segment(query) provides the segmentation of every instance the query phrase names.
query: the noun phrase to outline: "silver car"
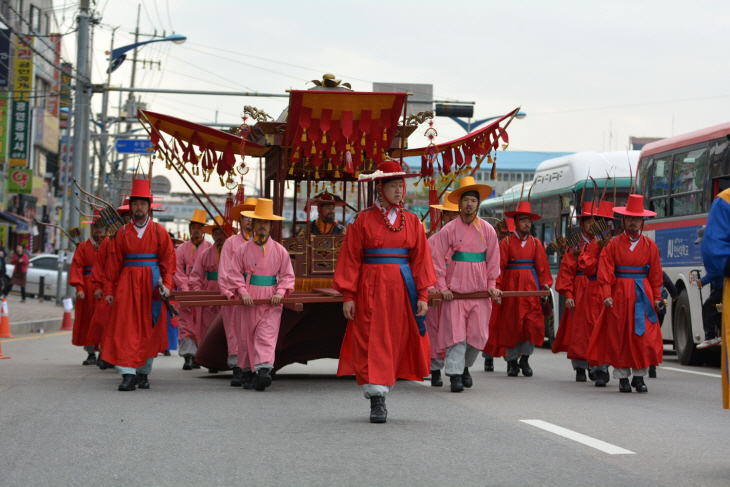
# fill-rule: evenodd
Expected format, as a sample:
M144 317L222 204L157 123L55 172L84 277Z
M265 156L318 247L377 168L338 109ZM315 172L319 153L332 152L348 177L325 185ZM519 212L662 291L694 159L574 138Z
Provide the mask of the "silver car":
M38 295L41 277L44 276L44 296L47 298L55 298L58 273L58 255L54 254L36 254L30 258L26 283L26 295ZM73 258L73 253L67 253L62 276L62 287L66 286L70 264ZM12 277L14 270L14 265L6 264L6 274L8 279ZM75 290L72 286L70 289L71 297L75 297ZM10 262L12 256L8 256L7 261ZM16 285L13 290L19 291Z

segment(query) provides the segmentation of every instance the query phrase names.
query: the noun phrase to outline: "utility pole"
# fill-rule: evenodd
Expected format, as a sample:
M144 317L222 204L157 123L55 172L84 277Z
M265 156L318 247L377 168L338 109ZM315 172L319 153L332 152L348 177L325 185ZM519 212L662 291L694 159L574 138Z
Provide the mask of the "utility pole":
M106 174L107 154L107 147L109 135L108 116L109 90L105 89L103 94L101 120L102 128L100 143L100 154L99 183L98 196L104 198ZM111 79L112 53L114 49L114 38L117 27L112 30L110 51L110 61L108 66L107 88L110 86Z
M87 66L89 31L89 0L80 0L80 10L77 19L78 24L77 43L77 77L75 90L74 109L73 155L72 172L74 178L78 181L82 181L82 174L83 150L88 149L83 146L85 129L84 125L85 113L88 113L88 107L89 101L86 96L87 91L86 87L89 83ZM81 219L78 212L69 211L69 220L70 226L79 228ZM74 205L69 204L69 209Z
M135 82L138 49L136 46L133 51L131 81L130 88L134 88ZM136 117L136 113L130 113L136 105L134 101L134 92L130 92L129 98L128 98L126 111L128 117ZM139 4L135 32L134 44L139 43L139 25L141 4ZM122 164L122 179L126 175L128 167L128 155L124 153ZM132 129L132 124L127 122L125 133L129 133Z

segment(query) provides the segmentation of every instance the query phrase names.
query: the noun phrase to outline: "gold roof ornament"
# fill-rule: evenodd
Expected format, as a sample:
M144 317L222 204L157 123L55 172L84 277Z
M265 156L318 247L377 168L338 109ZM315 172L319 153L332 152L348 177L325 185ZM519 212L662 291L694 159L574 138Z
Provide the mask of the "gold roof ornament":
M323 75L322 80L310 80L316 87L333 88L338 88L343 89L352 90L351 83L341 83L342 80L336 79L334 74L327 73Z

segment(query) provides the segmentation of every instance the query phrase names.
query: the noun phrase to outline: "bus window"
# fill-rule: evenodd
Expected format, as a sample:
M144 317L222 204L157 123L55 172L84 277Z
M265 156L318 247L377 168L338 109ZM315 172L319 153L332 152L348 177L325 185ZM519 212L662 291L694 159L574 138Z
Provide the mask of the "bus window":
M668 204L667 197L669 193L671 156L667 155L662 157L656 157L654 160L650 170L648 170L649 177L646 181L641 183L650 198L650 209L656 212L658 217L663 217L668 215Z
M681 216L702 213L704 209L704 199L703 195L706 173L707 147L703 147L675 154L672 169L671 216Z
M706 201L705 203L706 207L705 211L709 211L709 205L718 193L730 187L730 141L725 137L711 141L708 159L711 184L708 185L705 195Z

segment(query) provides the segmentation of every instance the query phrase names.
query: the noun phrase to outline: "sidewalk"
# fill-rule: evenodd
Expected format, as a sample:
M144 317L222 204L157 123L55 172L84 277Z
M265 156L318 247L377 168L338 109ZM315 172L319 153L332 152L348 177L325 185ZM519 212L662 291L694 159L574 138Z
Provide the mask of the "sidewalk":
M11 334L22 334L35 332L39 332L41 328L46 332L54 331L60 329L62 325L64 310L63 306L56 306L55 299L50 300L46 300L42 303L36 298L27 298L25 303L21 303L21 295L11 294L6 297L8 309L8 314L10 325Z

